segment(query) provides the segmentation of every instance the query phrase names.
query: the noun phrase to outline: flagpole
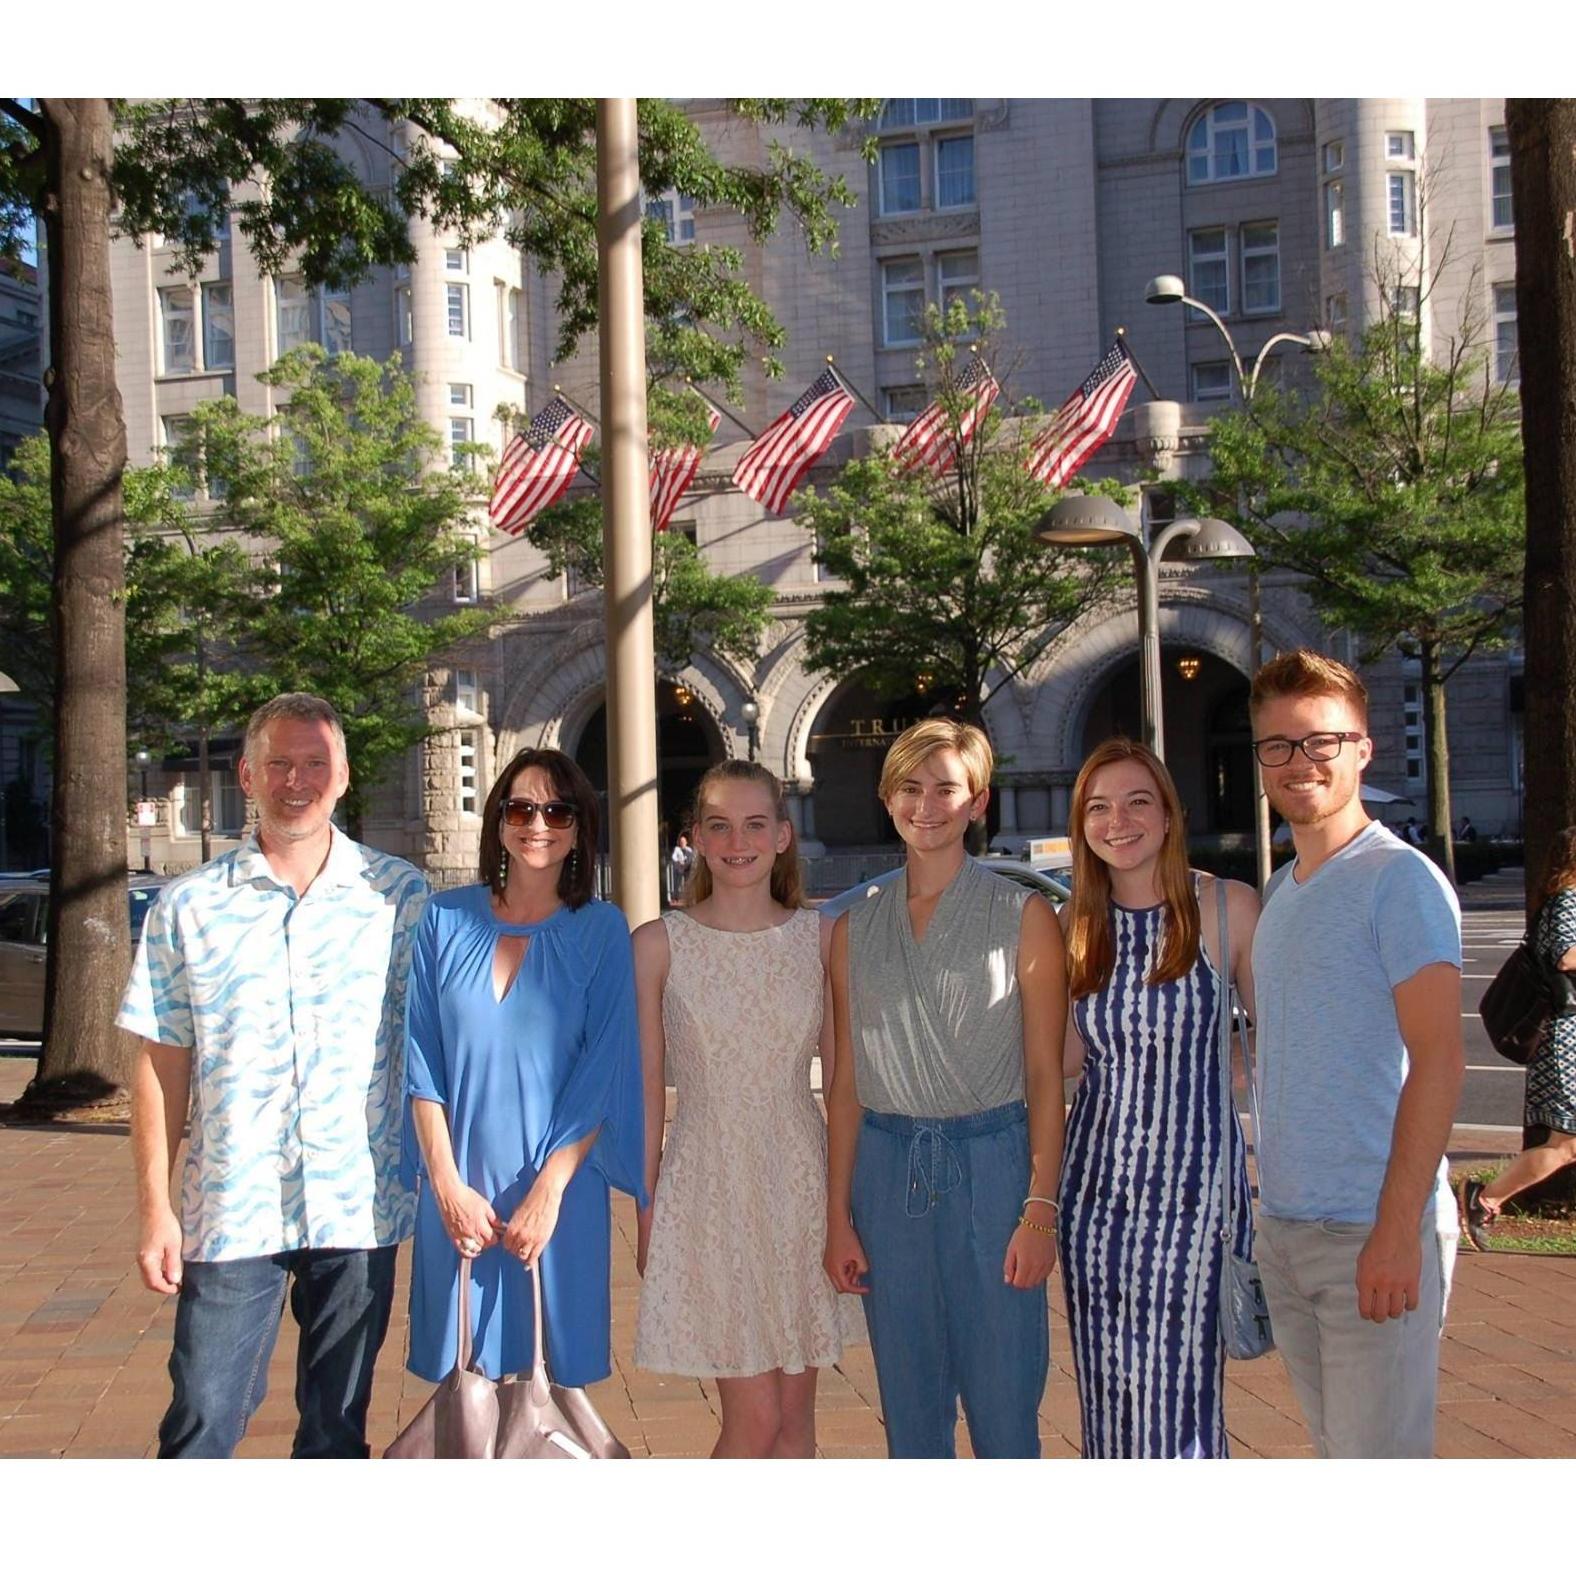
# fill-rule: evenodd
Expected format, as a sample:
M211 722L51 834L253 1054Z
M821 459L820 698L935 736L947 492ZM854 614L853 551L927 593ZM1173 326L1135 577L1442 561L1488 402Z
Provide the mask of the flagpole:
M889 425L888 419L876 408L841 370L836 364L832 354L828 354L825 359L838 381L863 404L880 423Z
M1127 331L1124 326L1118 325L1115 331L1117 338L1122 341L1124 349L1130 361L1150 392L1153 399L1159 401L1161 396L1127 341Z
M721 416L725 417L746 434L752 442L757 441L760 436L731 409L695 386L692 379L685 378L686 388L697 395Z

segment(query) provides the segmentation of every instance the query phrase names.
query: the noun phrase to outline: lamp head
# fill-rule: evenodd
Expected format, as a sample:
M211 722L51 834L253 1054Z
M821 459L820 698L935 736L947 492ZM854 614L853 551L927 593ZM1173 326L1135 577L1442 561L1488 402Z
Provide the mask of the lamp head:
M1206 517L1198 521L1199 529L1187 539L1182 548L1181 556L1186 560L1199 561L1252 558L1257 555L1252 545L1240 531L1226 522L1214 518Z
M1139 527L1118 504L1103 495L1074 495L1063 498L1044 515L1034 528L1034 534L1041 541L1058 546L1100 546L1140 540Z
M746 723L752 725L759 719L760 709L758 705L752 698L743 702L740 708L741 714Z
M1176 304L1184 299L1186 292L1185 282L1177 275L1160 275L1150 280L1145 289L1145 299L1148 304Z

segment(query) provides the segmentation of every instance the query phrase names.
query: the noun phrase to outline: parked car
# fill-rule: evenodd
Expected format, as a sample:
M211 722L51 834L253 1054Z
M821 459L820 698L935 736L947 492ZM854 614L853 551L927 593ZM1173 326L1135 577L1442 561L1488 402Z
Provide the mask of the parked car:
M47 953L48 871L20 878L0 879L0 1036L35 1038L42 1033L45 969ZM127 892L132 939L135 944L140 937L148 912L167 878L139 873L129 876Z
M1023 886L1047 898L1055 909L1072 895L1067 871L1036 870L1016 858L987 856L980 862L995 875ZM824 901L820 906L820 913L835 917L897 878L904 866L892 870L855 885Z

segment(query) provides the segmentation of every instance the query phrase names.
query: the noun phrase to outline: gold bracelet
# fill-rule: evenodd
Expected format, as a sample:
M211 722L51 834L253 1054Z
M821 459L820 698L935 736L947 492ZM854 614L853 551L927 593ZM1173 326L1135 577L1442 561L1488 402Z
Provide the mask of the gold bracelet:
M1045 1226L1030 1220L1022 1214L1019 1218L1018 1225L1047 1236L1055 1236L1057 1232L1055 1226Z

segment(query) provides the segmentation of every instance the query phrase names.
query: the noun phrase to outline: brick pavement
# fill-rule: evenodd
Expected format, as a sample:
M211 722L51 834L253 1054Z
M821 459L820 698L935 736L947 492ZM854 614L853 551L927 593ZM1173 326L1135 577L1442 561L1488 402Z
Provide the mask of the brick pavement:
M125 1128L0 1129L0 1457L126 1457L152 1454L156 1424L166 1403L173 1306L143 1291L131 1263L134 1200ZM1442 1456L1576 1456L1576 1259L1464 1254L1459 1263L1443 1349L1438 1450ZM650 1374L632 1366L631 1343L638 1284L633 1265L633 1211L624 1200L617 1206L613 1281L614 1375L593 1393L606 1418L637 1456L705 1456L715 1439L718 1407L712 1386ZM1283 1366L1275 1356L1229 1368L1226 1416L1235 1454L1283 1457L1310 1454ZM884 1454L869 1350L861 1346L821 1381L817 1435L827 1458ZM403 1253L394 1321L379 1367L369 1430L376 1446L386 1443L422 1403L430 1386L402 1371L408 1255ZM1052 1280L1053 1369L1040 1412L1043 1450L1052 1457L1078 1454L1077 1407L1059 1284ZM243 1456L286 1456L293 1428L294 1328L287 1315L269 1374L269 1393L240 1449ZM15 1099L33 1068L30 1060L0 1059L0 1102ZM1492 1153L1492 1137L1461 1129L1453 1154Z

